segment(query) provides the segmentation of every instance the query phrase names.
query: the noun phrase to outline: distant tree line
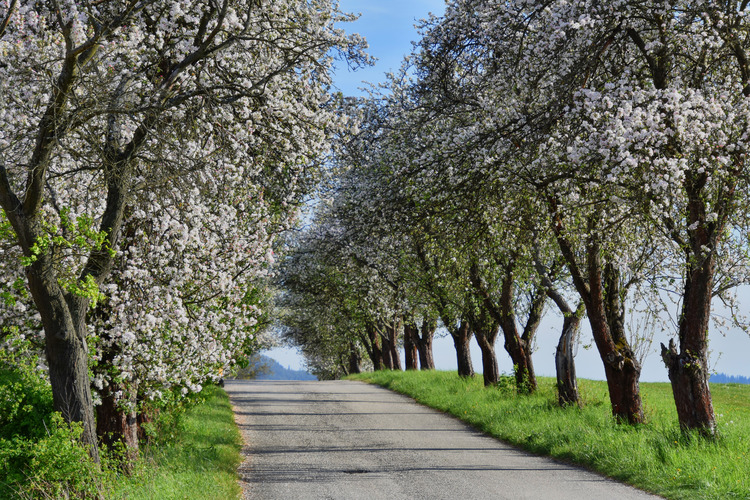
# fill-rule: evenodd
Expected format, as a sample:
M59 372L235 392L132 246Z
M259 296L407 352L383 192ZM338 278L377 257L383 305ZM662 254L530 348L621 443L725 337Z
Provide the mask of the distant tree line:
M316 376L304 370L294 370L284 367L275 360L263 355L257 354L251 356L248 361L248 365L238 369L234 378L246 380L254 379L255 380L317 380Z
M750 377L741 376L735 375L728 375L724 373L717 373L710 376L710 383L731 383L746 384L750 384Z

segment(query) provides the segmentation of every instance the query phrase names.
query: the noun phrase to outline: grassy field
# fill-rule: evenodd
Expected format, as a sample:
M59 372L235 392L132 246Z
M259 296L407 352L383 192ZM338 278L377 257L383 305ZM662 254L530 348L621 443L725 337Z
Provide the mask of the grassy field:
M191 409L180 420L178 426L174 431L174 437L165 444L145 448L143 460L133 478L123 479L117 484L112 498L133 500L210 499L239 499L241 494L236 471L240 461L241 438L238 429L234 423L231 407L226 393L217 387L209 386L204 389L206 401Z
M606 383L586 380L578 381L585 404L583 408L561 408L556 405L555 379L540 378L538 392L531 396L518 396L511 378L504 378L497 388L483 388L481 376L466 380L460 378L453 372L381 372L360 374L351 378L377 384L412 397L421 403L453 415L486 433L535 453L582 465L638 487L671 499L750 499L750 385L712 384L713 401L719 424L719 438L711 440L680 433L670 385L666 383L642 383L641 387L648 424L633 426L616 424L611 416Z

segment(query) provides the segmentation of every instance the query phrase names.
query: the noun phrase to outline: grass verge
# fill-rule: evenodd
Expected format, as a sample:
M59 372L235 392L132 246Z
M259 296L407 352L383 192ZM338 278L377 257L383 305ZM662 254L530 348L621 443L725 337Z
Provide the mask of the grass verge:
M234 422L232 410L226 393L217 386L204 387L204 402L188 410L180 419L173 438L162 444L144 447L138 469L132 477L123 479L117 484L112 498L132 500L237 499L241 497L241 489L238 482L237 468L241 460L240 453L242 442L239 431Z
M680 432L670 386L666 383L641 383L641 390L647 416L647 424L635 426L617 424L611 416L606 382L578 380L585 407L560 408L556 402L555 379L539 378L539 391L530 397L516 394L512 379L504 377L499 387L483 388L481 376L463 380L453 372L397 372L383 371L357 375L350 378L380 385L413 398L423 404L453 415L485 433L535 453L582 465L645 490L673 499L750 499L750 386L734 384L711 384L713 399L719 425L719 437L712 441Z

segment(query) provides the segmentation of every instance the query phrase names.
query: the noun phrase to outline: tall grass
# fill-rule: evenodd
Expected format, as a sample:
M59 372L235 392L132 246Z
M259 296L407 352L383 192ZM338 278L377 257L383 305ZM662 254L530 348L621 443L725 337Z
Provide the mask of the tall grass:
M187 411L178 421L177 428L172 430L173 437L165 443L145 447L142 460L135 475L130 478L123 478L115 488L113 498L133 500L163 500L238 499L242 495L238 481L237 468L240 462L240 452L242 441L237 427L234 423L232 410L226 393L217 387L207 386L205 390L205 401Z
M615 423L611 415L606 382L579 380L584 402L583 408L561 408L556 404L555 379L539 378L539 391L532 396L517 395L512 379L504 377L498 387L484 388L480 377L461 379L453 372L395 372L383 371L358 375L350 378L378 384L411 397L423 404L451 414L488 434L533 452L582 465L645 490L673 499L750 499L750 387L733 384L712 384L712 392L719 425L719 438L708 440L693 434L683 434L679 428L670 385L666 383L642 383L641 387L647 418L647 424L635 426Z

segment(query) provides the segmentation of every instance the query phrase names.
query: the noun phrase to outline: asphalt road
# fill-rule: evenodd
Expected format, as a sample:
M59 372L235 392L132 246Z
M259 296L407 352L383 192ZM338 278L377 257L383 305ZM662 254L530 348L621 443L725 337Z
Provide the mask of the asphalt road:
M658 498L582 469L520 451L474 430L453 418L417 404L410 399L381 388L357 382L227 381L226 385L246 444L244 451L246 459L239 469L246 499L257 500L335 499L348 500L444 499L457 500L490 499L551 499L556 500L615 499L622 500Z

